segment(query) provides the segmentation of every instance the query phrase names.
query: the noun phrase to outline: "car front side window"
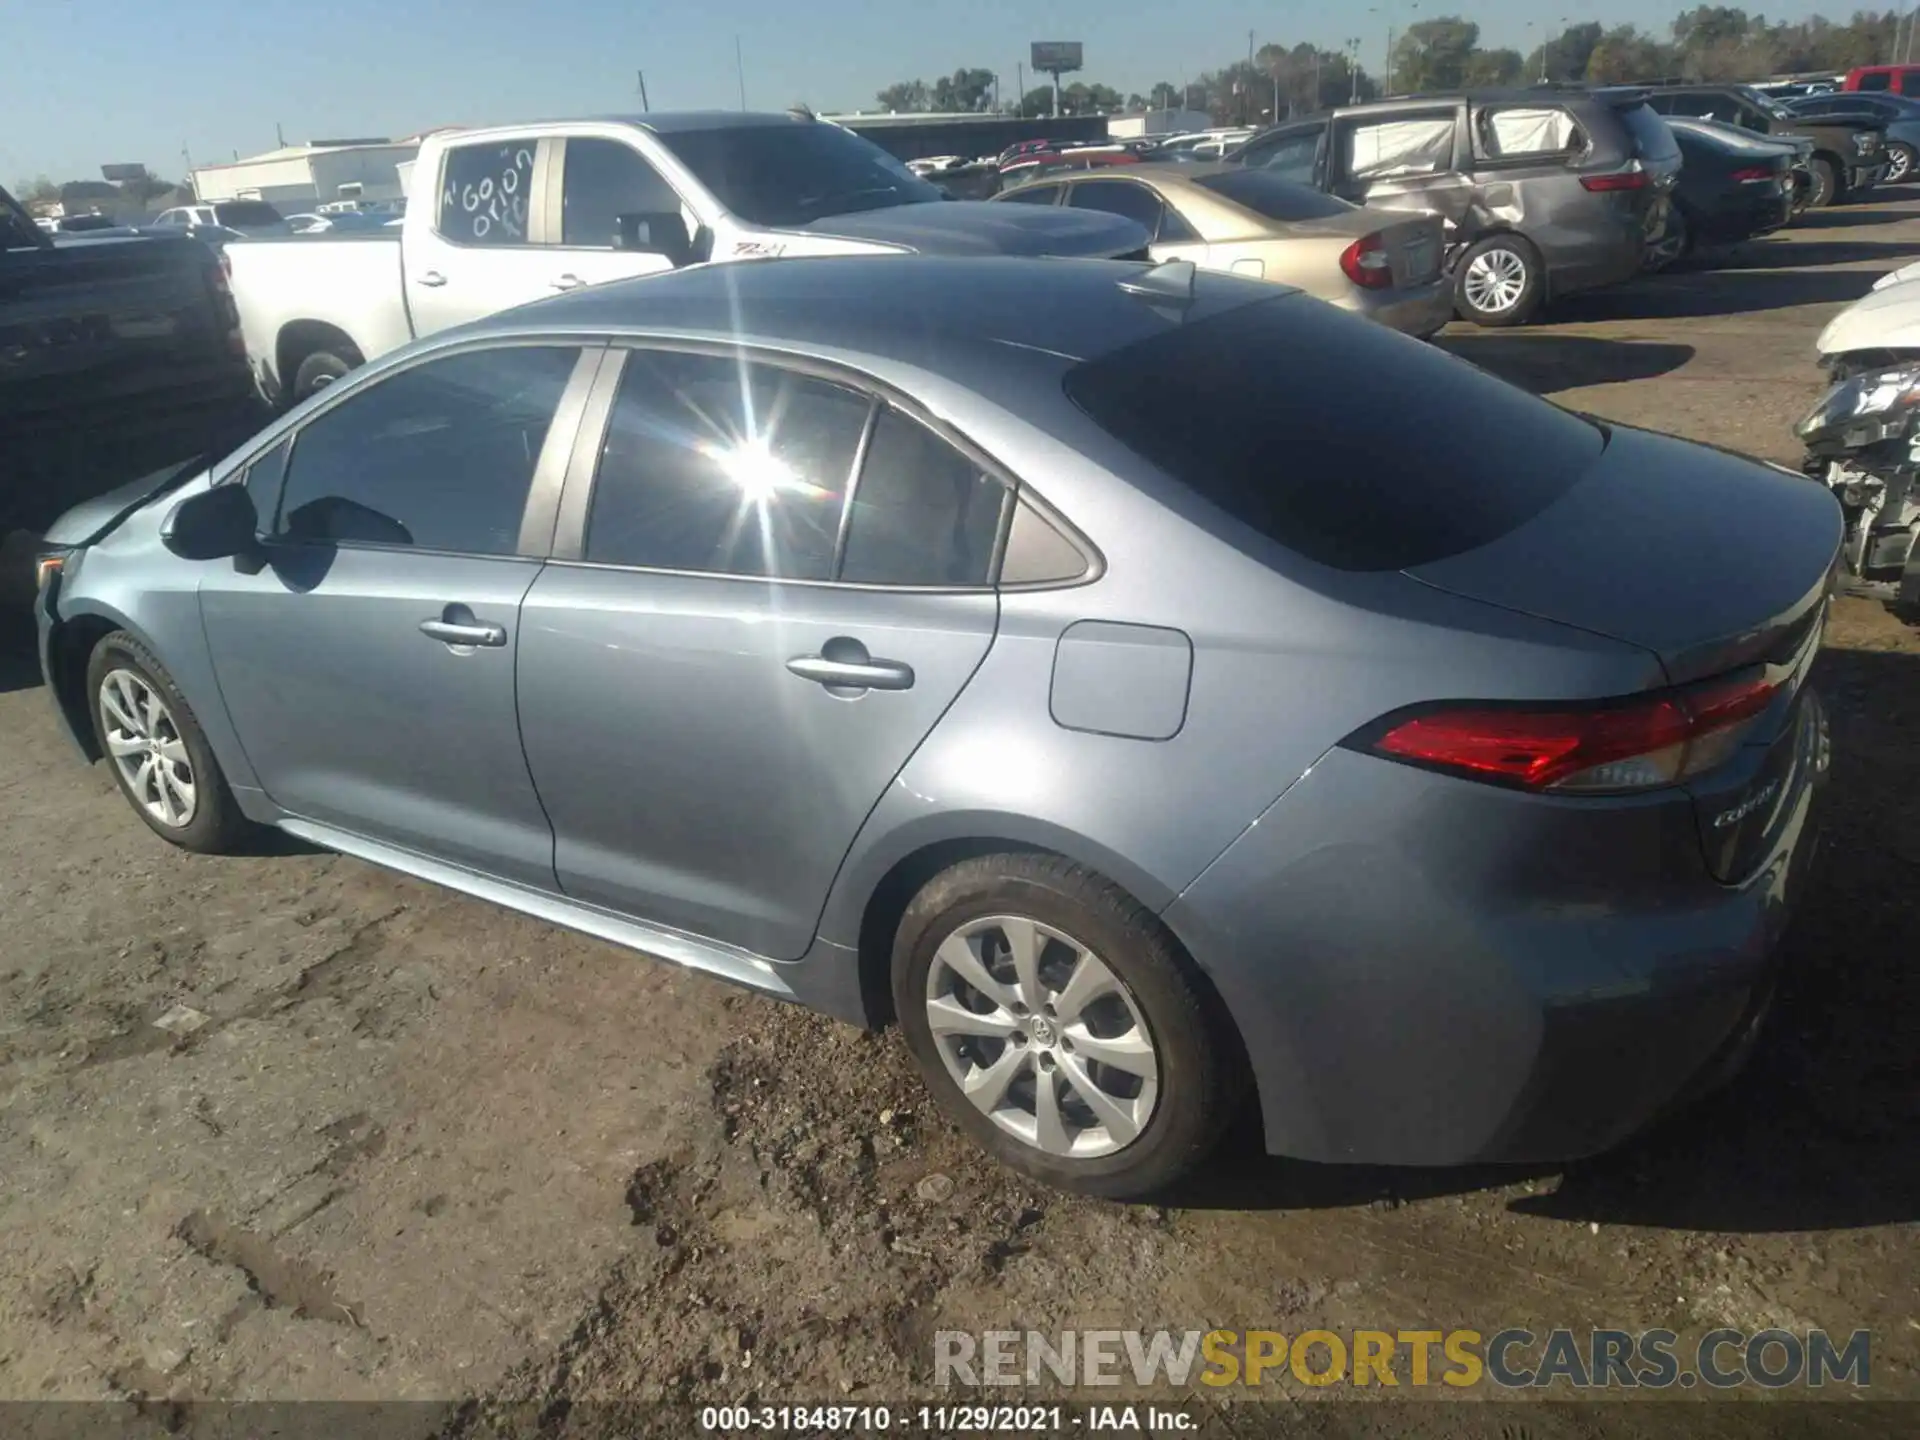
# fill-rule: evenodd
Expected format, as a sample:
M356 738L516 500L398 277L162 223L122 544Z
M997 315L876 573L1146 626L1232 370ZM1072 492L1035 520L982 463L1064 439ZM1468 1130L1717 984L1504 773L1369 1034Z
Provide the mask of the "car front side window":
M621 215L684 214L680 197L638 150L618 141L593 137L576 137L566 140L562 192L562 244L571 247L613 248L618 242Z
M274 537L286 543L367 545L493 556L515 555L533 474L550 423L579 355L576 347L530 345L479 349L434 359L372 382L313 418L297 432L281 488Z

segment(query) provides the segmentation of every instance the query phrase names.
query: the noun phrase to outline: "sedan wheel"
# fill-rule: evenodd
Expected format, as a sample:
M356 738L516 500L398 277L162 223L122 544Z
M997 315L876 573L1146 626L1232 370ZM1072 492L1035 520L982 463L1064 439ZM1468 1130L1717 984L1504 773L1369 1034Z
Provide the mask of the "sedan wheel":
M1906 180L1913 174L1915 159L1915 151L1908 145L1896 142L1888 147L1887 152L1888 172L1886 178L1886 183L1894 183Z
M1111 881L1060 856L994 853L959 862L927 879L907 906L893 938L892 1007L917 1067L938 1104L957 1125L1004 1164L1043 1182L1112 1198L1137 1198L1164 1191L1202 1161L1230 1120L1246 1073L1230 1017L1159 919Z
M103 723L102 741L131 798L151 819L171 829L183 829L193 821L198 805L193 767L180 731L168 707L142 677L129 669L115 669L107 673L100 685L99 702Z
M161 662L141 642L123 631L103 636L88 658L85 685L98 748L111 765L118 786L142 820L154 831L176 846L201 853L225 853L244 846L251 828L238 806L189 704Z
M961 925L939 945L927 974L927 1022L948 1073L971 1104L1008 1135L1051 1156L1089 1158L1112 1154L1135 1141L1152 1118L1158 1093L1159 1059L1135 996L1091 948L1065 933L1024 916L991 916Z

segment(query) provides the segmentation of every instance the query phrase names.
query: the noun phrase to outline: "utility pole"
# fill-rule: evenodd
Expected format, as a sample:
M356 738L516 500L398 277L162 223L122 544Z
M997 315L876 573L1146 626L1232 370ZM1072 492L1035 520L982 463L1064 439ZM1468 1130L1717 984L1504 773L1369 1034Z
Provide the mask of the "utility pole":
M643 112L650 112L650 107L647 89L643 70L637 70L638 90L642 104Z
M276 141L279 148L285 148L286 144L284 137L283 127L280 122L276 122Z
M736 60L736 68L739 96L740 110L745 111L747 107L744 85L744 73L740 37L736 34L735 38Z

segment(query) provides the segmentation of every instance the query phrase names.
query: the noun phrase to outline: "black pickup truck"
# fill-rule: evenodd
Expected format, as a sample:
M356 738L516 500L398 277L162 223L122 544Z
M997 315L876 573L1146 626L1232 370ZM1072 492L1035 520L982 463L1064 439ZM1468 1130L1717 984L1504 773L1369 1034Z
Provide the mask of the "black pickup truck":
M1818 208L1858 197L1887 176L1886 121L1864 112L1815 116L1799 114L1747 85L1683 84L1652 87L1645 102L1659 114L1716 120L1762 134L1810 138L1815 144L1809 164L1813 177L1809 208Z
M37 533L68 507L173 462L235 445L261 417L222 261L213 249L193 238L123 232L48 236L10 195L0 189L0 554L19 554L18 530ZM0 593L11 593L17 576L0 574Z

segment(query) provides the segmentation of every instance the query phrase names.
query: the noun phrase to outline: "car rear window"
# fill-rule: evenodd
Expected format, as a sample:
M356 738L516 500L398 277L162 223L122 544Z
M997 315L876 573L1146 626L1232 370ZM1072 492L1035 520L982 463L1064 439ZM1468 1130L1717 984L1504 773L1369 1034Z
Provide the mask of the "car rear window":
M214 207L217 221L224 226L269 225L280 222L283 218L273 206L263 201L222 203Z
M1661 117L1648 106L1644 103L1620 107L1615 111L1632 141L1633 153L1640 158L1661 162L1674 162L1680 159L1680 153L1671 131Z
M1286 180L1264 169L1252 168L1196 177L1195 183L1267 219L1284 222L1323 219L1350 213L1357 207L1314 188Z
M1605 447L1602 430L1452 356L1303 296L1259 301L1116 350L1074 367L1063 381L1068 397L1104 429L1169 475L1247 526L1311 560L1343 570L1391 570L1426 564L1488 544L1541 512L1570 487Z

